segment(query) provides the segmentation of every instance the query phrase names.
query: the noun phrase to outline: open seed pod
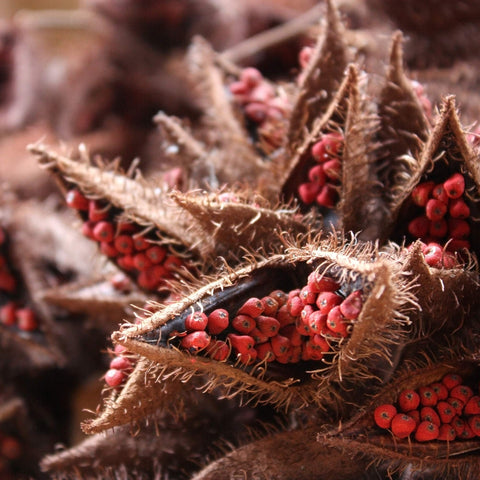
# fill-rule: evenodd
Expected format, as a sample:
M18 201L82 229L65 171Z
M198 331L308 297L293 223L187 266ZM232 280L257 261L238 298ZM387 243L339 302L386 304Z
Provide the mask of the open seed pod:
M480 175L476 155L467 140L455 110L455 102L453 97L445 98L445 102L417 162L413 158L410 165L411 172L402 183L397 183L396 196L392 200L389 217L381 238L389 238L399 243L404 242L408 244L420 238L426 245L437 245L446 250L450 262L442 260L445 267L467 259L470 251L478 255L478 198ZM425 252L427 258L430 251Z
M478 361L446 360L443 362L423 367L409 368L385 386L381 393L351 421L326 433L319 433L318 440L324 446L336 448L348 455L359 454L370 460L388 475L392 475L396 472L422 472L422 478L434 479L447 478L476 478L480 464L480 441L478 436L480 424L480 398L478 390L479 372Z
M388 379L401 351L410 311L416 308L415 300L411 292L412 278L403 272L401 264L382 257L370 246L348 246L333 238L327 241L311 243L304 247L292 246L283 253L250 263L200 287L182 300L159 310L136 325L127 324L112 336L115 342L151 361L162 371L158 377L187 379L199 376L203 390L208 392L221 387L229 398L242 393L247 401L272 404L278 408L312 405L333 411L346 409L339 399L345 400L350 394L347 387L353 384L365 391L378 388L377 382ZM359 378L370 380L367 385L359 386Z

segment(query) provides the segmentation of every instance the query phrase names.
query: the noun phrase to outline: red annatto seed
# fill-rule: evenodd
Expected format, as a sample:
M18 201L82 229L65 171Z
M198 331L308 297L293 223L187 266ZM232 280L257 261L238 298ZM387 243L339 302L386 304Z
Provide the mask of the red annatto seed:
M441 238L445 237L448 231L448 225L446 220L442 218L443 219L432 221L431 221L429 229L429 232L430 236L437 238Z
M140 271L143 271L147 269L152 266L152 263L145 253L138 253L133 256L133 263L136 269Z
M216 309L211 312L208 316L207 328L209 333L215 335L219 334L227 328L229 324L229 314L227 310L223 309Z
M446 250L450 252L456 252L464 250L470 250L471 246L470 242L468 240L452 239L446 246Z
M459 198L460 199L454 199L450 200L449 207L449 213L451 217L456 218L462 219L466 219L470 217L470 209L463 199Z
M463 411L465 404L464 402L457 398L448 397L446 401L451 405L457 415L461 415Z
M310 304L315 304L317 297L317 293L311 291L307 285L301 289L300 294L299 296L302 301L304 305Z
M240 314L233 318L232 322L232 327L236 330L241 333L248 334L256 327L256 323L254 319L248 315Z
M309 324L309 318L311 314L315 311L313 306L311 305L305 305L302 310L300 316L302 320L305 324Z
M462 402L467 403L469 399L473 396L473 392L471 388L465 385L456 385L458 386L452 388L450 391L450 397L452 398L456 398L462 401Z
M374 420L377 426L384 429L389 429L391 425L393 419L397 414L397 410L394 405L390 404L385 404L379 406L375 408L374 413Z
M104 255L110 258L114 258L119 255L119 253L114 246L114 244L110 242L101 242L100 245L100 252Z
M466 415L480 415L480 396L474 395L468 400L463 409L463 413Z
M17 283L13 275L7 271L0 271L0 290L2 290L9 293L14 293L17 287Z
M327 322L327 314L323 314L319 311L318 310L313 312L309 315L308 322L308 326L309 326L312 333L321 333L326 326L327 325L326 320Z
M449 403L446 401L441 401L437 402L436 409L438 414L440 418L441 423L442 423L446 424L451 422L457 413L453 406Z
M401 391L398 397L398 403L401 411L406 412L417 409L420 404L420 396L415 390L411 389L407 389L402 391Z
M106 220L108 217L108 212L109 206L101 206L99 202L94 200L90 200L89 202L88 215L88 219L93 222L98 222Z
M244 354L248 354L249 350L254 348L255 343L252 337L248 335L239 335L230 333L227 336L234 350L239 353Z
M445 385L439 382L430 385L430 386L435 392L439 401L448 399L449 394L448 390Z
M465 190L465 180L462 174L458 173L454 173L449 179L444 182L444 188L446 193L448 197L452 199L456 199L462 196Z
M436 440L439 435L439 427L433 423L428 421L422 421L418 426L415 435L415 440L420 442L424 442Z
M185 327L187 331L202 331L206 329L208 322L208 318L206 314L202 312L195 312L188 315L185 320Z
M407 412L405 412L405 413L412 418L413 418L417 426L421 423L420 414L419 410L411 410Z
M0 323L7 326L11 326L15 325L16 321L16 307L14 302L9 302L0 307Z
M458 438L464 440L466 440L471 439L475 437L475 433L472 430L468 423L469 422L465 422L465 425L463 430L459 436L458 434Z
M448 204L449 198L445 191L443 184L437 184L432 191L432 196L446 204Z
M311 182L319 186L323 186L325 184L326 180L326 175L324 171L324 169L322 165L316 165L310 169L308 173L308 177L310 181ZM320 190L317 190L317 194L318 192Z
M19 441L15 438L11 436L3 436L0 440L0 458L3 457L8 460L13 461L19 459L22 454L22 447ZM8 479L9 478L7 474Z
M109 222L104 221L100 221L93 227L93 236L96 241L101 242L109 242L113 241L115 232L113 224Z
M123 345L119 344L115 345L115 346L113 351L115 355L120 355L127 352L127 348Z
M250 89L246 83L242 81L235 81L230 84L229 87L230 92L234 95L244 95L248 93Z
M343 297L333 292L328 291L319 293L316 301L316 305L322 314L327 314L335 306L340 305L343 300Z
M180 343L181 347L187 350L191 353L196 353L201 350L205 349L210 343L211 337L204 331L196 331L189 333L183 337Z
M451 442L449 441L454 441L456 437L456 433L455 430L451 425L447 424L444 424L439 427L439 435L436 440L446 441Z
M279 304L278 303L275 299L270 296L266 296L261 299L264 309L263 314L267 316L270 316L275 317L279 308Z
M311 331L309 325L305 324L301 318L300 317L296 319L295 325L296 329L299 334L305 336L310 336L312 332Z
M156 278L151 269L148 269L140 272L137 278L137 283L140 288L147 290L156 290L159 286L160 281Z
M422 421L427 421L432 423L438 426L440 426L442 422L441 421L439 416L435 410L431 407L422 407L420 411L420 417Z
M320 191L321 185L313 182L306 182L299 185L298 190L298 195L300 199L305 205L309 205L313 203L317 196Z
M139 235L132 237L135 250L140 251L142 251L148 249L152 244L147 241L144 236L137 236Z
M318 272L314 271L308 277L308 285L310 290L317 293L329 291L330 292L334 292L340 288L340 284L330 277L324 275Z
M407 229L408 229L409 234L416 238L422 238L426 237L429 231L431 221L425 216L418 216L409 222Z
M437 396L435 392L431 387L427 386L423 386L418 389L418 391L420 398L420 404L423 406L434 406L436 405L438 400Z
M260 71L253 67L247 67L241 71L240 76L240 81L242 82L250 88L252 88L258 85L263 81L263 77Z
M475 435L476 436L480 436L480 415L476 415L469 417L467 421L470 428Z
M267 342L270 338L262 332L256 327L248 334L254 339L255 344L261 344Z
M301 290L298 288L299 289L295 289L288 292L287 297L287 301L295 297L298 297L300 293Z
M391 429L393 434L398 438L406 438L414 431L416 427L416 423L414 419L407 415L402 413L402 414L398 413L392 418L391 425Z
M279 309L276 315L277 320L280 322L281 327L284 327L290 325L294 325L297 317L295 317L290 314L286 305L282 305Z
M68 191L65 197L66 202L67 206L76 210L83 211L87 211L89 208L89 201L85 197L80 191L76 189L71 189L73 190Z
M221 340L212 340L206 348L206 353L213 359L217 361L224 361L228 358L230 353L230 349L227 343Z
M275 359L275 355L272 348L271 343L267 341L261 344L259 344L255 346L255 350L257 351L257 359L261 361L273 362Z
M131 361L127 358L123 356L116 356L118 357L113 358L110 363L109 365L110 369L125 370L129 370L133 367Z
M338 333L345 338L347 335L347 330L348 324L342 314L339 306L334 306L330 311L327 316L326 322L327 326L332 332Z
M343 316L348 320L356 320L360 313L363 305L362 294L362 290L356 290L349 294L343 301L340 305L340 310Z
M244 303L238 311L238 315L239 314L247 315L254 318L262 314L264 310L264 306L261 300L255 297L251 297Z
M124 234L130 234L134 233L138 231L138 228L136 224L130 222L122 221L118 221L116 224L117 231L119 235Z
M448 221L448 228L449 236L454 239L466 239L470 235L471 229L469 223L465 220L460 219L456 218L450 218Z
M309 46L304 46L300 51L298 56L298 60L301 68L305 69L310 61L313 52L313 48Z
M175 271L180 269L184 264L183 260L176 256L172 254L169 254L165 259L163 263L164 268L165 268L170 271Z
M338 194L334 187L326 183L321 189L315 199L317 204L324 207L329 208L333 208L338 198Z
M424 182L418 185L414 189L411 194L412 200L416 205L421 207L425 207L430 197L432 191L435 186L434 182L428 181L429 182Z
M96 225L95 223L90 221L87 221L83 223L81 228L81 232L84 236L93 240L95 240L94 233L93 235L93 230Z
M134 243L132 237L128 235L118 235L114 240L114 246L116 250L122 254L127 255L131 254L134 250Z
M428 201L426 205L426 215L428 219L433 221L437 221L443 218L447 211L447 205L441 201L437 199L433 198Z
M117 387L122 384L125 378L126 378L126 374L123 371L115 369L109 369L106 373L104 378L106 383L111 387Z
M320 166L324 168L323 169L324 173L327 178L333 181L338 181L341 177L341 163L339 159L338 158L334 158L332 159L327 161Z
M283 355L286 353L290 346L290 340L287 338L281 335L276 334L273 338L272 336L270 340L274 354L278 357Z
M322 137L322 141L324 145L325 151L328 155L332 156L336 156L338 155L343 143L343 136L338 132L334 132L326 134Z
M432 242L433 243L429 243L423 251L426 263L432 267L438 267L438 268L442 266L443 254L443 250L441 246L437 244Z
M323 359L324 353L321 346L316 344L310 339L303 345L303 352L302 356L304 360L313 360L318 361Z
M31 309L27 307L28 308L16 309L16 323L19 329L23 331L33 331L38 329L38 322L35 313Z
M297 330L295 326L296 325L288 325L284 327L283 327L279 330L279 334L289 339L290 341L291 346L295 347L297 346L301 346L303 343L303 339L299 332Z
M462 433L465 427L465 423L464 420L457 416L455 416L451 422L451 425L453 429L454 429L457 436L460 436Z
M287 309L288 312L291 316L296 317L300 315L304 307L304 305L302 301L299 296L294 296L288 300L286 305Z
M265 121L267 117L267 105L261 102L252 102L245 105L244 110L246 117L256 123L261 123Z
M320 140L313 145L310 152L313 158L317 161L321 163L327 161L331 158L330 154L326 152L326 147L325 149L326 144L327 143L322 140Z
M316 334L311 337L311 342L321 349L322 353L328 353L331 349L330 345L323 336L319 334Z
M287 303L288 299L288 295L284 292L281 290L275 290L270 293L269 296L270 297L277 301L279 308L280 308Z
M453 373L449 374L448 374L443 377L441 383L449 390L450 390L458 385L462 384L463 380L461 376L457 374Z
M257 326L259 330L269 338L274 336L278 334L280 327L280 323L276 318L260 315L256 319Z

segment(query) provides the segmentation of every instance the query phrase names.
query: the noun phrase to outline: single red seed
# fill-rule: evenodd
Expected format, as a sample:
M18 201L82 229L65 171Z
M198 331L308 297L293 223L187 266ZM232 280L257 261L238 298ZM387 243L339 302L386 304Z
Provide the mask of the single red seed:
M389 429L391 425L393 419L397 414L397 410L394 405L390 404L385 404L379 406L375 408L374 413L374 419L377 426L384 429Z
M445 191L443 184L437 184L432 191L432 196L446 204L448 204L449 198Z
M421 420L420 418L420 414L419 410L411 410L407 412L404 412L409 416L415 420L416 426L418 426L419 425Z
M113 224L109 222L103 221L99 221L93 228L93 236L96 241L101 242L109 242L113 241L115 232Z
M134 242L131 236L127 235L123 234L125 235L120 235L115 238L114 242L114 246L116 250L122 254L127 255L131 254L134 250Z
M195 331L184 336L180 342L180 346L185 349L190 351L190 353L195 353L208 347L211 338L206 332L202 330L203 331Z
M125 370L130 370L132 367L132 363L127 357L123 356L118 356L114 358L113 358L110 363L109 365L110 369Z
M276 356L280 356L286 353L288 349L290 346L290 340L287 338L281 335L277 334L270 339L272 346L273 351Z
M348 336L347 335L347 330L348 324L342 314L339 306L334 306L328 314L326 322L328 328L332 331L339 334L344 337Z
M469 417L467 421L470 428L471 429L475 436L480 436L480 415L476 415Z
M236 355L239 362L245 365L249 365L253 363L257 360L257 351L254 349L250 349L247 353L242 353L240 352Z
M286 305L287 309L288 312L291 316L296 317L300 315L304 307L304 305L302 301L299 296L294 296L288 300Z
M428 201L426 205L426 214L427 218L433 221L437 221L443 218L447 211L447 205L441 201L437 199L433 198Z
M206 329L208 322L208 318L206 314L202 312L195 312L188 315L185 320L185 327L187 331L202 331Z
M229 323L229 313L224 309L216 309L208 315L208 319L207 328L210 334L216 335L222 332L228 327Z
M480 413L480 396L474 395L468 400L463 409L463 413L466 415L479 415Z
M461 439L467 440L475 437L475 433L472 430L468 422L465 422L464 428L460 435L457 436Z
M105 207L102 207L99 202L94 200L90 200L88 210L88 219L93 222L98 222L106 220L108 217L108 212L109 206Z
M324 275L319 272L313 271L308 277L308 285L310 290L317 293L328 291L332 292L337 290L340 288L340 284L330 277Z
M267 341L261 344L255 346L255 348L257 352L257 358L262 361L265 360L268 362L273 362L275 359L275 354L273 353L273 349L271 343Z
M422 421L427 421L432 423L438 426L442 423L438 414L432 407L423 407L420 411L420 417Z
M438 400L445 400L448 398L449 394L448 390L445 385L439 382L430 385L433 389L437 395Z
M420 397L418 393L414 390L410 389L406 389L399 393L398 402L400 409L404 412L408 412L408 411L417 409L420 404Z
M244 354L248 354L249 350L253 349L255 343L252 337L248 335L227 334L227 336L234 350L239 353Z
M432 191L435 186L434 182L428 181L429 182L424 182L418 185L414 189L411 194L413 202L417 205L421 207L425 207L430 197Z
M0 323L7 326L11 326L15 325L16 321L16 307L14 302L9 302L0 307Z
M435 392L431 387L427 386L423 386L418 389L418 391L420 398L420 404L423 406L434 406L436 405L438 400L437 396Z
M322 350L322 346L318 345L311 340L307 340L303 347L302 358L304 361L313 360L317 361L322 360L324 356L324 352Z
M146 240L144 236L138 236L138 235L133 237L133 242L135 250L140 251L141 251L145 250L151 246L151 243L150 243Z
M356 290L349 294L343 301L340 305L340 310L343 316L348 320L356 320L360 313L363 305L362 294L362 290Z
M431 221L429 229L429 234L433 237L438 238L442 238L446 236L448 230L448 226L447 222L443 217L442 219L433 221Z
M459 399L450 397L445 400L451 405L457 415L461 415L464 409L465 403Z
M433 423L428 421L422 421L418 426L415 435L415 440L422 442L431 441L437 439L439 435L439 427Z
M109 369L106 373L104 379L105 377L105 382L111 387L117 387L122 384L122 383L126 377L126 375L123 371L115 369Z
M156 290L159 286L159 280L155 276L152 271L152 269L148 269L140 272L137 278L137 283L140 288L147 290Z
M465 403L467 403L469 399L473 396L473 392L471 388L465 385L457 385L450 390L450 397L452 398L456 398L460 400Z
M311 291L307 285L301 289L300 294L299 296L302 301L304 305L310 304L314 304L316 301L317 297L317 293Z
M461 436L465 428L465 422L460 417L456 416L452 419L451 425L453 429L454 429L457 436Z
M269 337L258 329L256 326L252 331L249 332L249 334L254 340L255 344L261 344L267 342L269 339Z
M270 293L269 296L270 297L277 301L279 308L286 304L288 300L288 295L284 292L281 290L275 290Z
M441 246L435 243L431 242L426 247L423 251L426 263L432 267L441 267L443 258L443 250Z
M152 266L152 263L145 253L138 253L133 256L133 263L136 269L142 271L147 269Z
M471 229L469 223L465 220L457 218L450 218L448 221L448 228L449 236L454 239L466 239L470 235Z
M213 359L217 361L224 361L228 358L230 353L230 349L227 343L221 340L212 340L206 348L206 353Z
M336 202L338 198L338 194L335 188L329 184L325 184L321 189L316 198L316 203L320 206L327 207L325 208L330 208L334 207Z
M100 250L102 254L106 256L111 258L115 258L119 253L112 242L101 242L100 245Z
M35 313L29 308L16 309L16 322L19 329L23 331L33 331L38 329L38 322Z
M311 182L319 186L323 186L325 184L326 180L326 175L324 171L324 169L322 165L316 165L310 169L308 173L308 177L310 181ZM320 190L317 190L317 194L318 192Z
M449 390L450 390L458 385L462 384L463 380L461 376L457 374L452 373L444 376L441 383Z
M449 213L451 217L456 218L463 219L467 219L470 215L470 209L466 203L460 198L456 199L452 199L449 204Z
M287 295L287 301L295 297L299 296L301 290L299 289L296 289L289 291Z
M311 342L317 346L320 347L322 352L324 353L328 353L331 349L330 345L327 341L323 336L319 334L316 334L311 337Z
M436 440L447 441L454 441L456 437L456 433L454 428L450 425L448 424L444 424L439 427L439 435Z
M93 240L95 240L94 233L93 235L93 230L96 225L95 223L90 221L87 221L83 223L81 228L81 232L84 236Z
M251 120L257 123L261 123L265 121L267 117L267 107L264 103L258 102L252 102L245 105L244 110L246 116Z
M260 315L256 319L258 329L264 334L268 337L272 337L278 334L280 327L280 323L276 318Z
M279 308L279 303L274 298L270 296L266 296L261 299L264 308L263 315L275 317Z
M247 334L251 332L256 326L256 322L253 318L248 315L240 314L233 318L232 323L232 327L236 330L241 333Z
M139 230L138 229L137 225L133 223L124 221L118 221L116 225L118 234L130 234L134 233Z
M319 310L312 312L309 316L308 320L308 324L312 333L321 333L327 325L326 320L327 322L327 314L322 314Z
M247 67L241 71L240 76L240 81L250 88L252 88L258 85L263 81L263 77L260 71L253 67Z
M457 412L451 404L447 402L442 400L437 403L436 409L442 423L446 424L451 422L455 416Z
M68 191L65 197L66 203L68 207L78 210L83 211L87 211L89 208L89 202L81 192L76 189L71 189L73 190Z
M311 305L305 305L301 312L300 316L302 320L305 324L309 324L309 318L311 314L315 311L313 306Z
M114 351L113 351L115 355L119 355L123 353L127 353L127 349L124 345L118 344L114 346Z
M261 300L255 297L251 297L246 301L238 311L238 314L248 315L254 318L262 314L264 310L264 306Z
M172 254L169 254L165 259L163 263L163 266L168 270L175 271L180 269L184 264L183 260L176 256Z
M0 271L0 290L2 290L9 293L14 293L17 287L17 283L14 277L10 272L6 271Z
M319 293L317 299L316 304L322 314L327 314L333 307L341 304L343 300L343 297L333 292L328 291Z
M410 221L408 225L408 231L413 237L418 238L424 238L428 234L430 227L430 220L425 216L419 216Z
M13 461L19 459L22 454L22 447L19 441L15 438L11 436L3 436L0 441L0 458L3 457L8 460Z
M295 317L290 314L286 305L282 305L279 309L276 316L277 320L280 322L281 327L285 327L286 326L295 324L296 318L298 317Z
M313 182L306 182L299 185L298 190L298 194L300 199L305 205L309 205L313 203L319 193L321 188L320 184Z
M295 326L297 330L297 332L301 335L308 336L312 333L310 329L309 325L305 324L301 318L297 318L296 323L295 321Z
M465 180L462 174L458 173L455 173L448 179L444 183L444 188L446 193L449 198L456 199L462 196L465 190Z
M123 269L128 271L135 270L135 266L133 262L133 257L129 255L125 255L117 258L116 261L119 267Z
M397 413L393 418L391 422L391 428L392 432L396 437L401 438L405 438L409 436L414 431L416 427L416 423L414 419L408 415L404 414Z

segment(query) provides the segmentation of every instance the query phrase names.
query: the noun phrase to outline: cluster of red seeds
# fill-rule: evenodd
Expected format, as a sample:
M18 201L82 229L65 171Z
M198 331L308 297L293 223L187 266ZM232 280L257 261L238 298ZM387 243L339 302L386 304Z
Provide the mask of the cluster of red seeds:
M180 343L180 347L194 353L204 350L212 359L224 361L232 355L242 363L247 364L259 361L286 363L296 363L300 361L321 360L332 348L333 343L349 336L351 325L358 317L363 306L362 291L357 289L346 296L340 292L341 285L331 277L314 272L309 275L307 284L301 289L296 289L286 293L278 289L263 298L250 297L232 316L226 309L216 309L207 315L203 312L193 312L185 318L185 333Z
M96 200L89 200L80 192L76 189L71 189L66 196L66 201L68 206L80 212L85 220L82 226L82 233L89 238L97 242L102 253L113 260L122 269L135 276L137 284L142 288L149 290L156 290L163 285L165 280L171 278L174 271L184 265L183 261L177 256L168 252L166 248L155 244L140 232L140 227L134 223L117 221L115 209L107 203L102 203Z
M22 448L20 442L14 437L10 435L0 432L0 477L4 479L4 476L9 479L10 469L10 462L14 461L19 459L22 453Z
M19 290L17 281L9 265L7 249L7 235L5 231L0 228L0 293L4 293L0 297L2 304L0 307L0 323L7 326L15 326L23 331L35 331L38 327L38 321L33 310L27 307L21 307L13 299L19 296Z
M322 207L333 208L338 201L338 187L340 183L341 171L341 151L343 147L343 136L337 132L324 134L319 141L314 144L311 149L311 155L316 163L308 170L308 181L300 184L298 188L298 194L301 201L307 205L314 203Z
M413 434L416 441L423 442L435 440L450 441L457 439L471 439L480 435L480 395L474 395L473 391L469 386L462 384L462 378L456 374L448 374L439 382L428 385L415 390L411 389L403 390L398 397L396 405L390 404L381 405L375 409L374 418L377 425L384 429L389 429L397 438L405 438Z
M456 266L455 256L444 253L444 251L452 253L465 249L470 250L469 238L471 230L469 222L470 216L470 209L465 200L465 180L462 174L455 173L442 183L436 184L432 181L421 182L413 191L411 197L413 203L422 209L422 213L408 223L408 232L414 237L420 239L426 244L424 253L427 263L432 266Z
M105 381L108 386L116 388L122 385L132 371L134 366L134 363L128 355L129 353L123 345L116 345L113 351L114 357L110 362L109 368L104 377Z
M257 124L262 124L267 121L272 120L276 120L284 118L290 107L286 98L276 95L274 88L266 82L261 73L255 68L250 67L242 70L239 80L230 84L229 88L236 101L241 104L247 118Z

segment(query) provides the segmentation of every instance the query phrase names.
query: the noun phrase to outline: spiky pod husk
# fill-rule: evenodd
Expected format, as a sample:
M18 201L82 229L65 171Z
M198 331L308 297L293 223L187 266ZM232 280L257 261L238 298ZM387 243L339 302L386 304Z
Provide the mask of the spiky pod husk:
M394 403L403 389L415 389L434 382L438 382L448 373L459 373L467 384L477 387L479 378L479 361L451 359L445 359L444 362L419 366L405 366L397 372L395 379L385 385L381 393L374 397L373 401L359 412L352 420L328 432L320 432L317 439L323 446L337 448L344 456L360 455L374 464L388 475L405 472L423 472L421 477L426 479L456 478L464 480L472 480L477 477L480 466L480 443L477 438L466 440L419 442L411 438L400 439L377 427L374 422L373 410L380 405Z
M204 391L211 391L221 386L228 397L242 394L246 401L272 404L278 408L312 405L333 411L345 409L345 400L352 393L347 390L353 384L360 388L359 381L367 378L371 380L365 391L388 378L397 360L408 321L408 312L417 307L411 291L412 282L402 271L401 264L380 256L371 245L349 245L333 237L329 240L313 243L303 247L290 245L284 253L256 261L193 291L180 302L163 308L136 326L127 325L112 336L115 342L123 344L127 349L151 360L169 376L184 378L204 375ZM207 314L217 308L223 308L233 312L250 296L261 297L276 289L291 290L304 285L309 273L316 270L331 276L344 286L346 295L355 289L363 289L365 297L364 305L358 319L353 326L351 336L335 345L328 362L285 365L258 363L248 366L232 360L221 362L179 350L169 338L170 332L184 330L185 317L194 310L199 309Z

